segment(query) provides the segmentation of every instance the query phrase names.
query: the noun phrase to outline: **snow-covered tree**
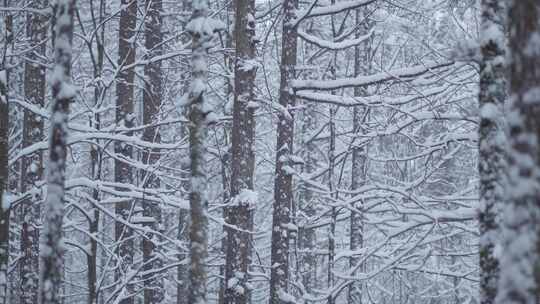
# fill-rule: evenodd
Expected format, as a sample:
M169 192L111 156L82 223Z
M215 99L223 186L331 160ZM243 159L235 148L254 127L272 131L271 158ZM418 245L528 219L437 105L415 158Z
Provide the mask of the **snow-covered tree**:
M53 101L51 109L51 114L49 142L49 156L47 164L47 194L45 202L43 240L40 253L42 266L39 291L41 304L58 304L63 303L62 286L64 265L63 219L64 215L65 187L65 174L67 158L68 123L70 104L75 97L75 89L71 82L72 41L74 26L75 0L60 0L55 3L54 10L54 67L51 79Z
M509 96L510 108L508 116L510 150L509 157L507 202L504 209L504 232L502 256L500 262L500 278L496 301L501 304L528 303L537 303L540 289L540 277L538 272L540 268L539 225L540 217L539 208L540 186L539 182L540 158L540 115L539 74L540 66L540 4L536 1L508 1L509 65ZM481 111L487 116L490 112L494 115L499 114L484 106ZM490 37L498 40L497 32L492 29Z
M481 50L479 103L480 107L479 142L480 207L479 220L481 237L480 242L480 301L484 304L490 304L494 303L498 288L499 266L498 258L495 254L495 249L498 243L499 227L499 214L504 201L504 176L506 160L505 147L504 103L506 98L505 51L506 46L504 28L505 8L502 1L483 0L482 5Z

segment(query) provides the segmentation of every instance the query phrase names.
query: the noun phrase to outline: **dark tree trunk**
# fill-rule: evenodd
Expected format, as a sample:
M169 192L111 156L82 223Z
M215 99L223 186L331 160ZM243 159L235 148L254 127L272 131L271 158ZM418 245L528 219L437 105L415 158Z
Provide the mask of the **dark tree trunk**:
M0 304L7 304L8 298L8 272L9 250L9 231L10 207L7 202L8 170L8 129L9 123L8 98L8 80L7 71L4 67L0 67Z
M289 265L288 261L289 251L289 235L290 213L292 205L292 175L290 171L292 165L291 158L293 151L293 135L294 125L293 114L290 109L295 106L295 98L290 86L295 77L295 69L297 58L297 36L296 29L293 25L296 9L298 4L297 0L284 0L283 5L284 18L283 23L282 46L280 77L280 92L279 103L288 113L280 113L277 132L276 173L274 189L274 197L272 231L270 298L270 304L277 304L286 303L283 299L288 298L288 289L287 282L289 275Z
M41 264L43 268L41 273L40 296L41 304L58 304L63 303L62 286L64 266L63 261L63 252L62 229L64 210L64 194L65 170L67 158L67 126L69 114L69 106L75 97L75 90L71 83L71 58L73 30L73 20L75 5L74 0L58 0L55 5L54 43L55 47L55 64L51 81L53 100L51 117L47 179L47 198L45 203L42 257Z
M317 257L316 253L317 245L316 246L317 237L315 228L305 227L312 223L313 218L316 214L316 209L314 205L314 196L309 183L303 183L298 196L298 208L305 217L304 219L298 219L298 246L301 252L298 258L298 270L300 274L303 285L307 293L311 293L317 285ZM317 130L316 115L316 105L310 105L305 107L303 114L302 128L300 129L302 141L301 146L305 148L302 157L304 164L302 169L304 175L308 176L314 172L317 160L315 156L316 147L313 141L309 137Z
M509 200L504 211L505 233L505 250L502 256L499 288L497 298L497 304L530 304L538 302L540 281L539 226L540 191L538 173L540 169L540 149L538 143L540 139L540 94L538 94L540 69L540 47L540 2L533 0L521 0L517 1L509 1L509 49L510 53L509 74L509 98L511 102L508 122L510 129L509 176ZM500 114L492 109L485 109L483 105L482 114L484 118Z
M164 296L162 273L157 273L153 272L162 267L161 258L157 249L159 237L150 231L144 238L142 243L144 270L147 274L144 281L145 286L144 293L144 304L157 304L163 302ZM161 60L145 65L145 74L146 80L143 98L143 125L150 125L158 120L162 101ZM161 44L162 40L161 26L162 20L162 0L147 0L146 5L147 13L145 23L145 47L151 57L162 55L162 48ZM153 202L143 201L144 217L153 218L153 221L150 227L153 231L159 231L161 224L161 208ZM157 148L143 153L143 163L150 166L156 166L160 158L160 152ZM150 171L146 171L143 174L144 187L157 188L161 187L159 178ZM155 127L147 127L143 134L143 140L151 142L161 142L159 130Z
M127 0L122 0L121 3L124 7L120 14L119 28L118 63L119 72L116 87L117 100L116 101L116 122L119 128L132 128L134 125L134 82L135 72L133 68L124 68L134 63L135 59L135 44L137 9L137 1ZM115 221L115 239L118 243L118 247L117 251L119 267L115 278L125 284L129 294L131 294L132 287L130 283L125 281L127 273L133 264L133 252L134 248L133 231L128 227L119 221ZM116 140L115 145L115 152L121 160L115 160L115 182L128 185L133 183L133 176L132 169L129 162L133 155L133 147ZM125 221L129 221L132 209L133 201L125 201L116 204L115 211L117 217ZM121 304L133 304L134 301L132 296L121 300ZM132 132L127 131L125 135L132 135ZM125 190L121 188L118 190Z
M494 251L500 231L498 225L497 214L503 205L504 197L503 177L506 163L505 148L505 136L503 116L506 93L505 56L504 11L503 2L495 0L483 0L481 17L483 36L494 38L490 39L483 38L481 46L482 57L480 75L479 105L481 112L479 131L479 155L480 195L479 222L480 234L480 300L482 304L493 304L496 298L499 273L499 263ZM494 37L492 33L498 33L498 37ZM493 115L494 110L498 115Z
M9 177L8 170L9 124L8 85L9 78L8 74L6 58L5 56L13 38L13 29L12 18L10 15L5 17L5 43L2 57L0 63L0 304L8 304L9 297L8 286L9 245L10 209L9 201L7 203L8 195L8 187L9 183L8 178Z
M254 154L254 136L255 132L254 109L254 83L257 69L254 64L255 56L255 0L238 0L235 4L235 54L234 102L233 115L232 142L231 186L229 203L226 209L226 219L227 223L239 229L227 228L227 241L225 281L227 285L225 299L225 304L247 304L249 297L249 290L247 285L248 277L248 267L250 263L250 234L252 218L252 210L256 201L256 196L253 190Z
M189 263L183 263L178 266L177 271L177 299L176 304L188 304L189 297L185 296L189 293L190 288L189 269ZM179 211L178 234L178 239L184 244L189 244L190 211L183 209ZM191 13L191 0L182 0L182 7L184 15L186 16L182 26L186 29L189 13ZM188 127L184 125L181 129L181 139L189 135L189 131ZM183 77L184 83L184 96L189 89L189 85L186 84L189 82L189 76ZM186 261L189 257L189 253L181 253L178 257L179 261ZM189 172L189 164L183 164L182 168L185 172ZM190 184L186 182L184 185L186 190L189 191ZM182 111L187 117L187 109L182 109ZM183 177L189 180L189 176L186 173ZM182 154L183 157L189 157L189 154ZM186 65L190 63L186 59ZM184 75L188 75L191 73L184 73Z
M88 292L88 304L97 304L99 295L97 288L98 264L98 237L100 217L100 212L98 208L94 207L91 213L93 216L89 220L89 234L95 237L89 238L90 250L87 256L88 274L87 278ZM94 181L101 180L102 172L102 151L98 140L97 145L92 145L90 154L91 162L90 174ZM94 63L94 79L102 77L104 58L104 35L105 27L102 27L101 31L96 37L97 59ZM94 106L98 109L103 98L104 89L102 83L98 82L94 90ZM96 24L103 22L105 15L105 0L100 0L99 5L99 12L97 17ZM90 126L98 130L101 128L101 117L100 113L95 113L90 122ZM100 198L100 191L95 188L92 192L92 200L91 205L99 202Z
M366 184L367 174L366 167L367 155L367 151L366 147L358 146L362 143L354 142L352 147L351 190L357 190ZM350 250L355 251L361 249L364 245L364 220L363 216L364 208L364 201L361 200L352 204L352 209L350 221ZM370 64L371 40L369 39L363 43L355 47L354 69L354 77L370 74ZM355 19L359 27L355 34L356 38L366 34L371 29L371 24L365 19L367 16L367 8L361 8L356 10L355 15ZM353 111L353 134L360 135L363 131L363 124L366 118L368 109L357 106ZM362 282L354 282L349 286L348 299L349 303L362 304ZM354 96L365 96L368 88L362 87L354 87ZM355 267L359 262L359 258L351 257L349 263L351 268ZM357 269L364 271L363 265ZM360 25L363 20L364 24Z
M38 297L39 251L39 227L40 209L39 205L42 198L37 195L24 201L21 210L22 225L21 236L21 257L19 261L21 276L21 304L32 304L37 303ZM46 69L43 60L46 50L48 26L48 18L41 14L27 12L26 33L33 51L27 54L27 59L24 65L24 91L25 101L40 108L44 106L46 85L45 75ZM43 179L43 153L39 151L22 159L21 166L21 192L30 191L37 183ZM23 121L23 135L22 146L26 147L44 140L43 121L38 115L29 110L25 110ZM35 9L46 9L49 5L47 0L30 1L29 7Z

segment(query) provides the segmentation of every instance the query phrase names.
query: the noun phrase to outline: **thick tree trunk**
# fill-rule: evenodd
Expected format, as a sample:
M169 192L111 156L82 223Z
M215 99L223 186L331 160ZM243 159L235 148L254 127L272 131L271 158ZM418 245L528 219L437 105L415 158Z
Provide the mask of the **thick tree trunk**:
M207 271L205 264L208 253L208 201L206 195L206 185L208 180L206 162L207 128L211 118L211 109L204 96L206 90L208 62L208 49L212 40L214 21L208 17L208 0L192 0L192 17L187 27L192 37L192 76L189 95L189 113L190 161L191 180L190 191L190 212L191 220L189 233L190 237L190 288L188 298L188 303L199 304L205 304L207 296Z
M538 175L540 168L540 94L538 94L540 69L540 3L535 0L521 0L517 1L509 1L509 48L511 61L509 65L510 77L509 98L511 102L508 122L510 129L509 176L509 196L504 213L505 235L505 249L500 261L501 265L500 279L497 302L501 304L532 304L537 303L539 296L540 271L539 236L540 181ZM483 105L482 110L483 119L500 115L495 108ZM503 38L489 35L495 39Z
M278 128L277 132L276 173L274 189L274 197L272 231L271 266L270 293L270 304L277 304L286 303L289 297L287 282L289 275L289 235L290 213L292 205L292 189L291 158L293 151L293 139L294 125L293 114L290 110L295 104L294 95L290 86L295 77L295 69L297 58L297 34L293 22L298 2L297 0L284 0L283 5L284 18L283 23L282 46L280 77L280 95L279 99L280 105L288 112L279 114Z
M250 263L250 236L249 232L252 228L252 211L256 202L256 196L253 190L254 157L254 136L255 132L254 109L254 94L255 78L257 69L254 64L255 56L255 0L238 0L235 4L235 45L236 51L235 64L233 122L232 135L232 155L230 199L226 211L226 222L238 229L227 228L227 241L225 281L226 285L225 304L247 304L249 297L249 290L247 286L248 276L248 267Z
M119 28L118 63L119 72L116 87L117 100L116 101L116 122L119 127L126 128L130 128L134 126L134 80L135 72L133 68L126 69L125 67L134 63L135 59L135 42L134 40L136 33L137 1L129 0L122 0L121 3L124 7L120 14ZM127 293L131 294L132 287L130 283L125 281L126 276L133 264L133 252L134 248L133 231L128 227L119 221L115 221L115 239L118 244L117 252L119 267L116 273L116 280L126 284ZM133 183L133 173L129 160L133 155L133 148L128 144L117 141L115 143L115 152L119 158L124 160L115 159L115 182L128 185ZM133 201L125 201L116 204L115 211L117 217L125 221L129 221ZM133 304L134 300L129 296L121 300L121 304ZM125 135L132 135L132 132L127 131ZM120 187L120 191L125 190Z
M63 260L64 245L62 239L62 227L63 221L65 169L67 158L67 127L69 112L69 106L75 96L75 90L71 83L71 58L73 30L74 0L57 0L55 7L54 41L55 47L55 64L51 81L53 100L51 117L47 179L47 197L45 203L42 257L41 264L43 268L41 273L40 296L41 304L58 304L63 303L62 289L63 273L64 269Z
M482 304L493 304L496 298L499 273L499 262L494 252L500 230L498 226L497 215L503 206L504 196L503 177L506 164L504 146L505 148L504 104L506 96L505 53L504 15L505 13L503 3L497 0L482 0L482 31L481 52L482 56L480 77L479 103L481 112L479 131L479 154L480 198L479 218L480 238L480 300Z
M159 254L156 250L160 239L152 232L145 236L142 243L144 270L147 275L145 278L144 301L145 304L157 304L163 301L164 295L162 274L152 272L162 267L162 262ZM159 118L162 99L161 62L157 61L146 65L145 70L146 82L143 97L143 125L149 125L156 122ZM146 5L147 13L145 23L145 47L151 57L162 55L162 48L161 44L162 40L161 26L162 20L162 0L146 0ZM150 202L143 201L144 217L153 218L153 221L150 227L153 231L159 231L161 224L161 210L160 206ZM143 154L143 163L150 166L155 165L159 162L160 154L160 150L154 149ZM151 142L161 142L159 130L155 127L150 127L145 129L143 136L143 140ZM143 177L145 187L156 188L160 187L160 179L149 171L143 173Z
M21 275L21 304L37 304L38 296L39 252L39 239L40 197L36 196L28 199L23 202L21 210L22 225L21 234L21 258L19 262ZM25 101L40 108L44 106L46 86L45 74L46 70L43 60L47 44L48 18L42 14L32 13L27 13L26 34L34 51L27 54L27 59L24 65L24 91ZM21 192L30 191L37 183L43 179L43 155L40 151L22 159L21 166ZM44 127L41 117L29 110L25 110L23 121L23 135L22 146L26 147L44 140ZM30 8L37 9L46 9L49 5L47 0L30 1Z

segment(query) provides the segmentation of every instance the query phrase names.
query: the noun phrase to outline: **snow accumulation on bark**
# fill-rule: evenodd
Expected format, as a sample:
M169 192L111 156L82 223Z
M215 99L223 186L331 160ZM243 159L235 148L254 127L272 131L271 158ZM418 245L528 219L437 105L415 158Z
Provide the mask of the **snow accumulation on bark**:
M496 253L496 248L500 247L498 237L501 231L500 227L500 213L504 205L504 192L505 184L504 173L506 169L506 140L504 114L504 103L506 98L505 53L506 44L504 30L504 17L505 11L501 2L496 0L482 0L481 28L482 32L480 40L481 62L479 100L480 112L479 141L480 204L479 209L480 247L480 300L482 304L493 304L497 293L497 286L499 278L499 258Z
M62 232L64 211L65 179L65 171L67 156L67 146L69 106L75 96L75 90L71 83L71 69L73 26L75 0L58 0L55 5L55 22L54 26L55 36L55 54L55 64L51 82L53 100L49 141L49 156L47 176L47 190L44 217L43 240L40 249L42 261L40 292L40 297L43 304L56 304L63 303L62 286L64 266L63 261L64 248Z
M213 46L213 38L215 33L224 27L222 23L208 16L209 9L207 0L193 0L192 5L193 14L190 21L186 27L192 38L192 77L189 89L188 101L190 126L190 168L191 172L190 185L190 211L191 215L190 236L190 286L189 303L198 304L207 304L207 270L205 265L208 254L208 200L206 192L208 178L206 164L207 136L207 126L215 121L215 116L212 111L212 107L205 99L204 95L206 90L208 67L208 49Z
M539 268L540 270L539 239L538 235L540 219L539 203L540 191L540 125L537 120L540 115L540 96L528 93L537 91L540 68L540 27L540 4L536 1L509 1L508 6L509 59L509 98L510 108L507 117L510 133L510 141L508 179L508 201L504 210L504 248L500 263L501 273L496 301L500 304L528 304L537 302L540 285ZM493 26L489 32L495 32Z

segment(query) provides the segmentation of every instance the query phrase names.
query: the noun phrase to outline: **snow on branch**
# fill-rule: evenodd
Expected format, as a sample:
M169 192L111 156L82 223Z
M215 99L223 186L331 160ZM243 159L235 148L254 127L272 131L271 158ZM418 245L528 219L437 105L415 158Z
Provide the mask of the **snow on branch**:
M359 45L368 39L372 37L374 30L373 32L373 28L370 32L365 35L358 37L358 38L334 42L325 40L310 34L301 30L298 31L298 35L302 38L308 42L316 45L319 47L332 50L341 50L355 46Z
M353 78L345 78L333 80L297 80L293 81L292 86L296 91L313 89L311 90L334 90L344 88L357 87L376 84L394 79L399 80L409 80L414 77L430 72L434 69L438 69L451 66L455 62L443 62L441 63L435 62L422 64L411 67L390 70L367 76L361 76Z
M303 20L309 18L315 17L335 14L343 12L365 6L375 2L377 0L352 0L348 1L345 1L329 5L315 7L305 10L297 10L297 16L301 16L295 22L296 25Z

